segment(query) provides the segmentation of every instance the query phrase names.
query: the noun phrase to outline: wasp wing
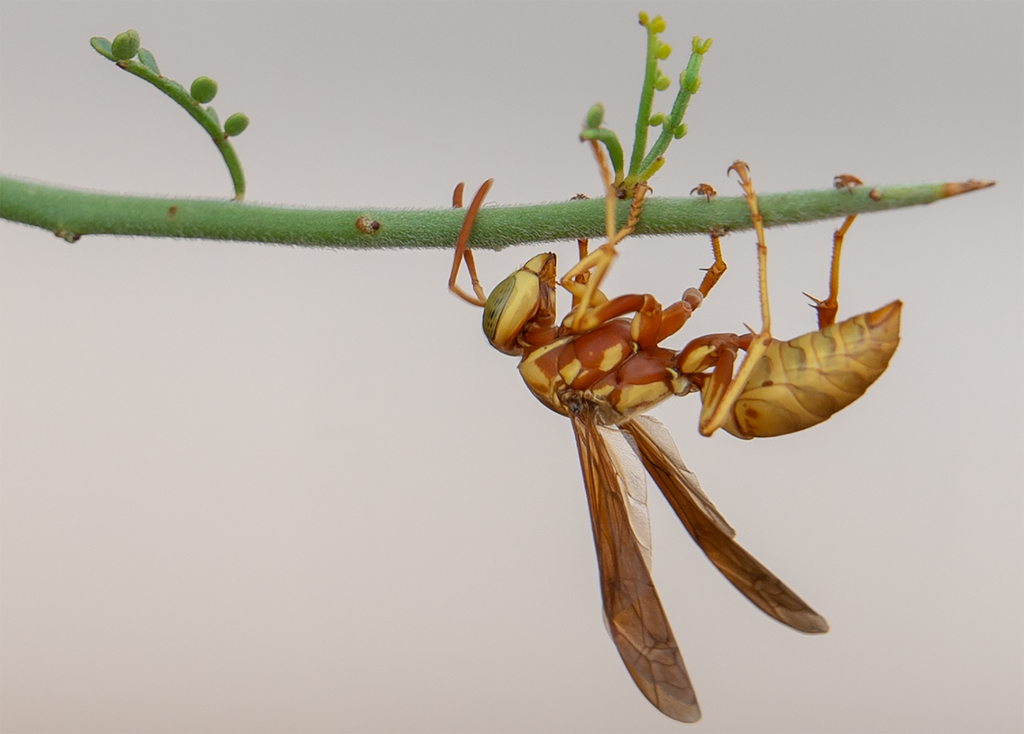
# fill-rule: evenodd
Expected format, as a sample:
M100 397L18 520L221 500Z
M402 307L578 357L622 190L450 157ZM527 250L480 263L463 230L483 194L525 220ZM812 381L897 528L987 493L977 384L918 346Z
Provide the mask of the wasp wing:
M604 443L607 455L616 474L632 531L649 572L653 573L651 528L647 500L647 473L637 454L617 427L599 424L595 427Z
M773 618L799 631L807 633L823 633L828 631L828 623L788 587L733 539L735 533L703 492L693 473L685 466L669 433L661 423L648 416L637 416L620 426L647 469L694 540L726 578L753 603Z
M622 474L625 463L611 454L593 410L584 404L579 411L570 412L586 488L597 554L605 620L610 634L633 680L648 700L664 714L679 721L692 722L699 720L700 710L687 671L651 577L648 559L636 537L629 509L630 499L624 486L630 480Z

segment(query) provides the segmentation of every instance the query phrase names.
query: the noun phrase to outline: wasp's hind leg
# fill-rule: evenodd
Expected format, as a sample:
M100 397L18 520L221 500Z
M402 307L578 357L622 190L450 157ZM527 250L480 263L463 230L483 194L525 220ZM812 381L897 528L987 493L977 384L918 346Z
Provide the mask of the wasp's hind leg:
M834 324L838 311L838 303L840 260L842 245L846 234L857 215L850 215L834 233L833 238L833 248L829 284L829 294L826 299L820 300L806 293L804 294L813 301L812 306L817 310L819 330ZM864 184L861 180L854 176L847 174L842 174L834 177L834 184L837 189L846 189L850 191L855 187Z
M734 377L731 372L731 365L720 364L710 377L712 389L706 392L699 428L703 435L710 436L726 422L738 397L744 389L755 367L771 342L767 273L767 248L765 244L762 216L760 212L748 165L738 159L728 170L737 173L749 207L757 238L762 326L761 330L752 334L749 343L742 347L747 353ZM735 352L735 348L724 351Z

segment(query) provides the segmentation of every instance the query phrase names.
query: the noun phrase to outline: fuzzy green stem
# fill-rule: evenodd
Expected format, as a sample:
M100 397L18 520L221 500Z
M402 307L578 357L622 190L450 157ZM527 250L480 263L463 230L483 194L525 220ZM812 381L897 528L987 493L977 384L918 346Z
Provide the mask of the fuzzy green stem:
M95 37L91 39L91 46L100 54L126 71L148 82L172 99L196 120L210 136L223 158L231 176L236 200L241 201L244 197L246 185L240 162L227 134L221 127L218 117L212 107L201 105L181 84L160 74L151 53L145 49L139 49L140 62L133 59L119 60L112 55L110 42L103 38Z
M617 182L622 180L624 154L620 143L615 133L609 129L603 128L590 128L583 131L580 136L580 140L596 140L604 144L608 152L610 161L613 168L614 174Z
M0 218L44 228L72 242L85 234L211 239L343 248L453 247L464 216L464 210L294 209L230 201L181 198L151 198L79 191L0 176ZM787 225L930 203L939 199L992 185L990 181L960 183L817 190L758 195L765 226ZM475 248L500 249L511 245L604 236L604 199L524 206L487 207L480 211L470 241ZM702 197L647 198L636 235L672 235L735 231L751 228L749 208L743 197L717 197L708 202ZM629 201L619 202L620 227L627 217Z
M638 107L634 141L630 162L629 171L630 176L635 175L639 170L646 149L647 137L655 91L655 84L658 74L658 60L656 55L660 44L653 23L649 23L644 26L647 33L647 48L645 74Z
M662 131L652 147L638 167L640 181L650 177L654 171L648 171L659 157L663 155L675 137L675 131L682 122L692 96L700 86L700 71L704 55L710 47L711 39L704 40L694 38L694 46L687 67L680 80L680 88L670 113L662 127Z

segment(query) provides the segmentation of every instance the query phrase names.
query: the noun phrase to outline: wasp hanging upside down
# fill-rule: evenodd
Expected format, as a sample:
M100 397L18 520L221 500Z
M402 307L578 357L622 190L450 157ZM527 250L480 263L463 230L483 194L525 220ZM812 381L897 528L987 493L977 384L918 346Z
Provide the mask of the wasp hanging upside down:
M538 254L484 297L467 243L473 221L493 181L485 182L473 200L458 240L448 287L462 298L484 308L483 329L496 349L522 359L518 367L528 387L544 405L571 419L588 497L607 628L634 682L653 705L672 719L694 723L701 715L693 687L651 577L651 547L644 470L651 475L695 541L731 583L766 614L805 634L827 632L828 623L734 540L735 533L685 465L665 427L642 413L671 396L700 391L703 403L699 429L707 436L720 427L742 438L786 434L820 423L861 395L885 369L898 343L900 301L836 324L839 250L852 216L836 231L829 298L817 303L820 330L786 342L771 339L763 226L747 165L739 160L729 170L737 173L748 202L757 236L763 329L746 335L716 334L695 339L678 353L658 345L682 327L725 270L716 233L712 234L715 262L699 288L688 288L679 301L664 308L649 294L608 298L598 288L615 254L615 245L631 233L640 217L646 186L638 185L625 228L615 230L615 199L610 173L595 143L607 193L607 242L588 255L582 240L580 261L558 282L555 254ZM558 283L573 295L573 308L561 323L556 322L555 303ZM463 259L471 276L475 297L462 291L455 283ZM740 350L747 354L734 377L734 363ZM461 183L453 203L461 207Z

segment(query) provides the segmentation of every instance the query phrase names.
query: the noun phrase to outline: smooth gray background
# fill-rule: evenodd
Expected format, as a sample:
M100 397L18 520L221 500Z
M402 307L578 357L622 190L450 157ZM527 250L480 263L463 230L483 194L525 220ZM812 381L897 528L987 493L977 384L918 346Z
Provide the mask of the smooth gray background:
M629 136L642 68L641 8L665 15L675 52L663 68L675 79L695 34L716 39L687 119L690 130L653 183L656 195L684 195L701 180L734 195L725 167L744 157L761 192L829 186L834 173L855 173L871 184L997 178L997 188L928 207L861 218L847 237L841 316L905 299L903 341L889 370L859 403L812 432L750 443L696 434L697 398L674 401L655 411L745 544L832 622L827 637L803 637L762 616L711 568L660 497L652 499L656 578L706 715L691 731L866 732L1021 732L1022 724L1022 228L1022 5L1018 3L113 4L2 3L0 14L3 172L102 191L228 197L230 179L204 133L166 98L92 52L87 39L136 27L166 75L186 83L203 73L219 81L218 112L246 111L254 122L237 143L253 201L315 206L445 207L454 183L495 177L494 203L546 202L600 189L592 157L575 139L587 107L603 100L611 126ZM88 237L71 246L47 233L2 222L0 705L3 731L681 731L637 693L603 628L587 510L569 425L528 396L511 360L486 346L476 311L446 293L450 251L346 252L228 243ZM824 295L832 222L767 232L775 333L790 337L814 328L802 291ZM609 293L651 291L666 303L697 282L710 254L702 238L627 242L607 284ZM675 343L758 321L753 236L739 233L725 242L729 273ZM541 247L478 256L482 278L491 287ZM557 244L564 265L575 245Z

